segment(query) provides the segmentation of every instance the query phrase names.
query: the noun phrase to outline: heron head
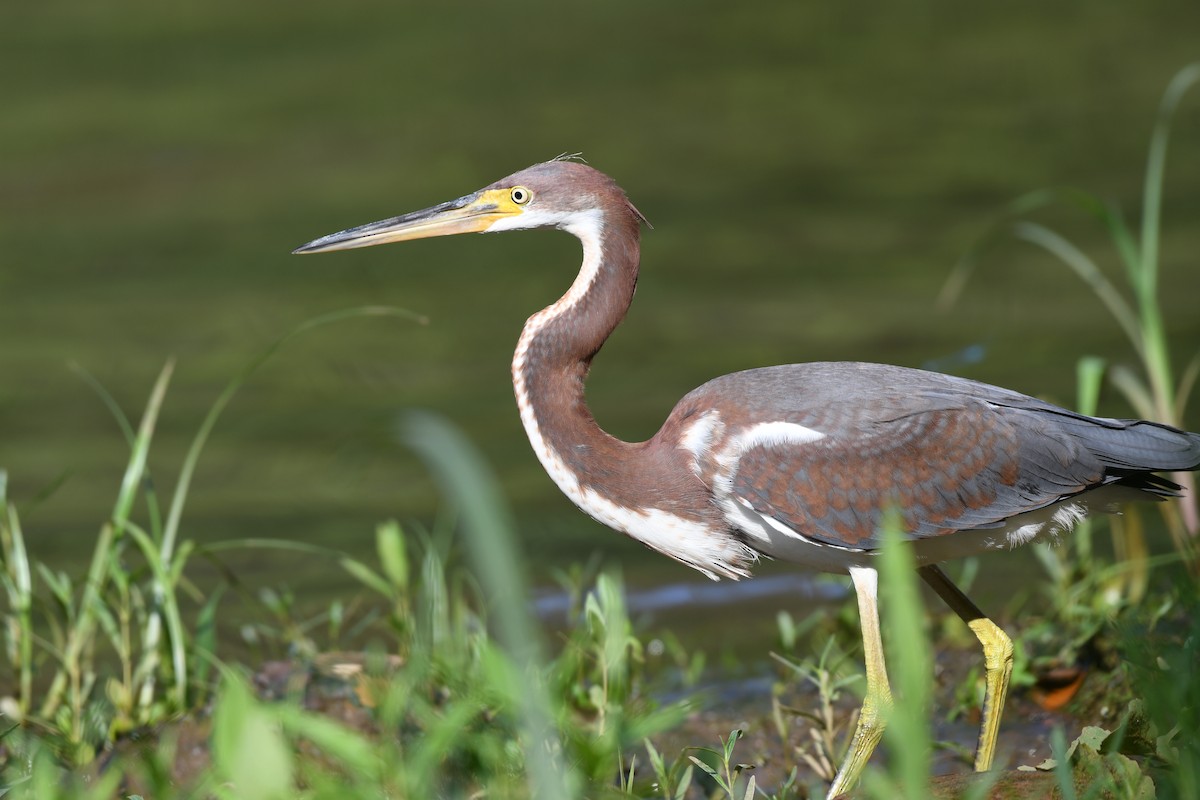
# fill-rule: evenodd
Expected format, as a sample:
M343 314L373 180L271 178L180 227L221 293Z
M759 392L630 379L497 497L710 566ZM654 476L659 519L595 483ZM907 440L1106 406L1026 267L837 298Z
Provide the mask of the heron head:
M303 254L364 247L380 244L463 233L483 233L549 227L555 227L574 232L593 222L607 209L614 206L638 220L645 221L611 178L583 163L561 158L531 166L468 195L422 210L352 228L318 238L296 249L294 253Z

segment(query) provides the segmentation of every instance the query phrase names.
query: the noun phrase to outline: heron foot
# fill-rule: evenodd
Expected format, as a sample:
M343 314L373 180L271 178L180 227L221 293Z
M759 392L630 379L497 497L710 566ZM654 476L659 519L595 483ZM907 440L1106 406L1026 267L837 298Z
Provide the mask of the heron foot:
M975 772L984 772L991 768L994 756L1001 718L1013 666L1013 644L1009 636L998 626L988 618L982 617L969 621L968 625L983 647L985 663L985 692L982 710L982 719L974 765Z
M827 794L827 798L834 798L846 792L856 784L871 756L883 735L887 720L893 706L892 695L885 684L883 690L873 695L869 692L861 708L850 747Z

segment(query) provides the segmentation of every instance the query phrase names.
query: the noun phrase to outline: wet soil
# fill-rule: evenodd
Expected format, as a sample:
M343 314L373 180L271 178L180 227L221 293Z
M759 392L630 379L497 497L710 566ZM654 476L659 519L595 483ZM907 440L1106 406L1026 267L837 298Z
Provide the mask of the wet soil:
M780 675L765 664L757 674L705 682L688 692L697 707L680 726L655 738L655 745L667 759L684 758L697 747L717 748L734 728L745 732L735 751L735 762L752 766L759 787L778 787L794 766L801 785L822 786L821 777L809 767L797 746L811 741L805 722L789 715L789 738L781 737L772 715L772 694L777 691L784 707L816 710L820 702L814 690L791 682L779 686ZM1048 710L1034 700L1034 693L1017 690L1010 695L999 740L995 768L1005 772L989 797L1057 798L1057 784L1052 774L1017 770L1038 765L1051 756L1050 735L1057 726L1072 740L1084 724L1114 725L1116 714L1103 700L1109 678L1102 671L1082 675L1080 693L1060 710ZM281 661L265 663L253 679L257 691L263 699L301 698L305 707L357 731L377 736L368 686L362 679L363 657L355 654L325 653L309 665ZM930 711L934 740L940 743L934 754L935 797L958 797L972 775L971 763L978 723L977 710L949 719L957 687L979 654L958 648L939 651L934 707ZM210 719L202 711L170 727L178 742L173 774L177 783L188 784L209 766ZM853 692L845 693L835 709L835 724L851 727L858 701ZM153 744L162 732L121 743L116 752L127 753ZM886 741L873 759L877 763L887 758Z

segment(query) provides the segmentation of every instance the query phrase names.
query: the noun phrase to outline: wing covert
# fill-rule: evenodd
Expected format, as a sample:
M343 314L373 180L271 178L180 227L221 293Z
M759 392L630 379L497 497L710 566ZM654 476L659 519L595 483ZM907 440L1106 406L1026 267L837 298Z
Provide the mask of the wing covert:
M968 400L881 419L865 420L808 443L762 442L748 447L737 460L728 485L733 498L819 542L844 548L873 549L883 512L893 506L901 511L906 531L916 539L967 529L994 527L1016 514L1041 508L1103 479L1103 469L1038 414Z

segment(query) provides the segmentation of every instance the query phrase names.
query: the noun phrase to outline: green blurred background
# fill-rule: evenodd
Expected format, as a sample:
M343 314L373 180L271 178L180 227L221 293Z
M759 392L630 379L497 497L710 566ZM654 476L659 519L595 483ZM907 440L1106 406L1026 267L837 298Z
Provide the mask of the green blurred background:
M956 306L939 312L934 298L957 258L985 232L1004 203L1030 189L1064 184L1088 188L1136 213L1152 113L1170 76L1200 54L1200 3L1182 2L847 3L459 2L48 2L7 4L0 44L4 104L0 136L0 457L37 556L65 564L84 557L115 496L127 448L101 401L68 364L83 366L136 418L165 359L179 359L151 463L160 489L170 491L188 440L226 382L274 340L308 318L342 307L390 303L429 316L428 326L381 318L350 321L297 338L244 387L219 423L198 471L181 534L202 542L246 536L285 536L368 553L377 520L433 520L437 494L418 461L392 435L399 409L431 407L463 427L502 476L537 574L602 548L640 582L691 580L689 572L593 525L559 496L526 445L511 395L508 361L523 320L570 285L579 245L560 233L458 238L298 259L288 251L315 236L453 198L536 161L576 150L619 181L655 226L645 235L642 280L634 308L596 363L589 393L598 420L622 438L648 438L680 395L713 376L751 366L819 359L873 360L933 367L1073 403L1075 359L1088 353L1128 362L1133 352L1090 293L1047 256L1011 241L991 253ZM1162 284L1177 366L1200 346L1200 98L1190 97L1179 112L1168 166ZM241 571L317 591L336 591L350 580L322 563L287 568L269 554L245 558ZM1101 232L1069 212L1043 214L1117 272ZM1106 413L1128 412L1112 395ZM65 477L44 503L31 501Z

